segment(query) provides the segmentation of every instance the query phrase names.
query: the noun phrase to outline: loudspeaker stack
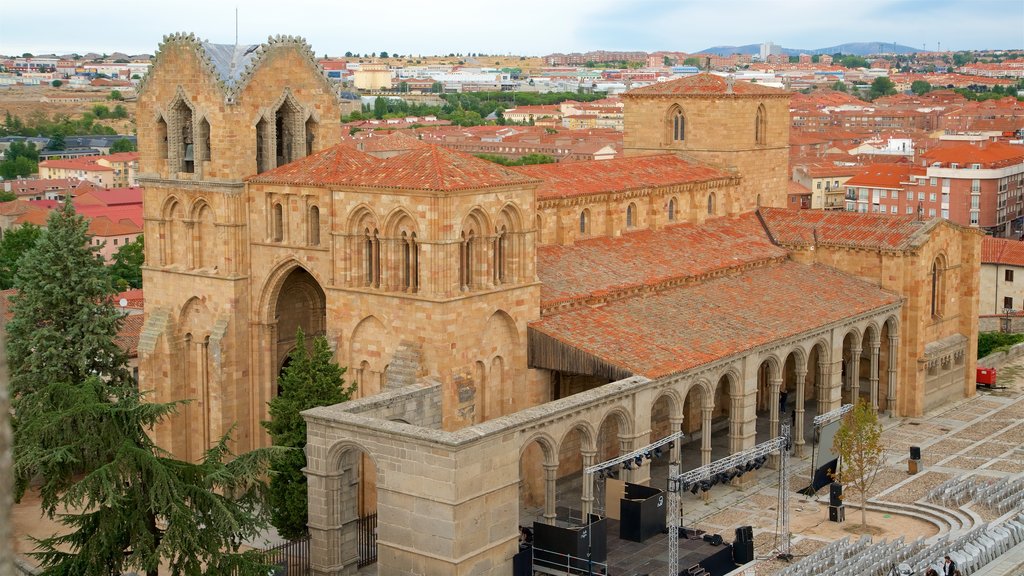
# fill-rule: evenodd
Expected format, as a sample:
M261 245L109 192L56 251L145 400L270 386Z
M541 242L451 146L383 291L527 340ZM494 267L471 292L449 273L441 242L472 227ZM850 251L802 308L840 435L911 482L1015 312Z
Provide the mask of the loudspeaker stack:
M908 462L908 470L909 474L913 475L923 471L923 466L921 462L921 448L916 446L910 446L910 456Z
M754 546L752 526L742 526L735 529L736 539L733 546L733 557L736 564L745 564L754 561Z
M829 515L829 520L833 522L841 522L845 521L845 507L842 500L842 494L843 490L841 484L837 482L833 482L830 486Z

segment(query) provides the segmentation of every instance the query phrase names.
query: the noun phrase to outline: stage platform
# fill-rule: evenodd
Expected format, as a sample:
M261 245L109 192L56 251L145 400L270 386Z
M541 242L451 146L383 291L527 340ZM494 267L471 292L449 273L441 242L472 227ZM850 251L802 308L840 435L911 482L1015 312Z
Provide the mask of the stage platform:
M619 521L607 518L607 563L609 576L661 576L667 573L668 563L668 534L658 533L642 543L619 539ZM716 547L700 538L679 538L679 565L680 573L687 574L687 569L699 563L705 568L710 576L723 576L739 567L733 561L731 543L735 534L721 534L725 543ZM558 512L560 518L579 517L579 512L559 507Z

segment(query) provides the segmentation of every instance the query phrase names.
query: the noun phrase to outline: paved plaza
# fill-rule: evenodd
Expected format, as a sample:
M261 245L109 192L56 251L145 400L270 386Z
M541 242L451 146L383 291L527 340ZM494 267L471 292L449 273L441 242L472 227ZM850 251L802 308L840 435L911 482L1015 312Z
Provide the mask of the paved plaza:
M976 397L948 404L920 418L882 418L883 437L888 447L887 464L876 479L867 509L867 523L875 529L875 540L903 537L908 540L948 533L959 534L983 523L999 519L1003 514L971 503L959 509L949 509L925 500L927 493L950 478L972 475L993 480L1024 474L1024 357L1000 369L997 389L980 388ZM731 542L736 526L753 525L758 563L745 571L760 576L778 573L785 563L773 558L778 545L779 472L765 467L758 472L758 482L742 488L719 485L712 488L706 499L686 493L682 495L682 524L711 533L718 533ZM860 523L859 498L848 493L845 524L828 521L828 493L823 488L813 499L793 493L790 507L792 542L791 552L799 559L833 541L854 534ZM790 458L790 485L794 491L809 484L811 446L804 458ZM579 477L559 482L558 507L579 509ZM699 464L699 442L682 446L683 471ZM921 446L924 471L913 476L908 473L909 447ZM662 488L666 486L667 463L655 460L651 472L651 486ZM667 562L667 547L650 549L651 565ZM525 525L541 515L542 510L523 510L521 520ZM1006 561L1024 563L1016 549ZM998 574L1014 574L1013 569Z

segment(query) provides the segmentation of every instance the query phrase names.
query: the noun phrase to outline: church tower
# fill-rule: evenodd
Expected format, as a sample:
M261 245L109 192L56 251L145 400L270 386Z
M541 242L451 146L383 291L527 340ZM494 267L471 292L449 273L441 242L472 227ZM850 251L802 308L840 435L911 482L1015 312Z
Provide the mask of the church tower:
M725 213L745 212L760 206L786 207L789 152L789 93L784 90L710 74L697 75L638 88L624 94L624 147L626 155L644 155L672 151L689 160L732 171L742 178L736 197L722 201Z
M338 141L340 112L334 90L322 74L308 45L300 38L276 37L261 45L219 45L200 40L192 35L176 34L164 38L151 69L140 88L137 114L140 158L140 182L144 188L146 264L143 270L147 319L139 345L141 385L158 401L190 399L172 420L157 430L157 442L182 458L197 459L214 441L237 425L232 438L237 449L246 450L256 445L264 399L251 388L251 332L249 251L254 235L248 224L248 207L244 178L283 165Z

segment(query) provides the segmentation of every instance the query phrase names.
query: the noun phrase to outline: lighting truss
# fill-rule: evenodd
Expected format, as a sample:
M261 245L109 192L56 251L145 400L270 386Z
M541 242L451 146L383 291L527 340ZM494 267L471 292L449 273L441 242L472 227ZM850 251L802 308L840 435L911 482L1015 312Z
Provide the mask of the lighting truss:
M840 419L844 415L849 412L854 408L854 404L847 404L831 411L814 417L813 422L814 429L819 429L824 426Z
M757 445L750 449L730 455L706 465L681 474L678 473L678 464L671 463L669 467L668 483L669 501L668 518L669 542L669 574L677 574L679 558L678 547L678 532L680 528L679 496L684 485L692 486L702 482L709 482L713 476L733 468L744 469L748 463L767 458L772 453L779 452L781 456L779 469L781 482L788 478L788 457L790 442L790 432L788 423L781 426L782 435ZM779 504L783 522L783 534L782 553L789 555L789 540L788 489Z
M603 470L622 464L628 461L633 461L638 457L643 457L654 450L672 442L677 441L682 439L684 435L682 432L676 432L644 447L601 463L590 466L584 469L584 474L591 475Z

